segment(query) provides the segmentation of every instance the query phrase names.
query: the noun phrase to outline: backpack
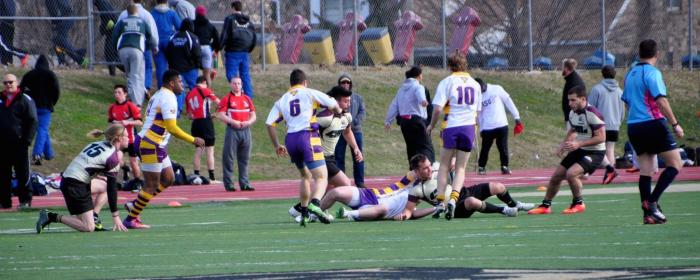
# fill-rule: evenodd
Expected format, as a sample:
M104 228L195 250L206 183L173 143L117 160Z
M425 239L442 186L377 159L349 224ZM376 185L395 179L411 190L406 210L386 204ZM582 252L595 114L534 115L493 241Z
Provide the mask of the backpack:
M174 181L173 185L186 185L188 184L186 171L184 167L176 162L172 161L172 166L174 173Z
M694 162L695 166L699 165L698 164L698 156L697 152L700 151L700 148L687 147L683 147L683 151L684 150L686 154L688 159Z
M237 20L233 18L231 33L231 39L235 38L241 41L250 42L246 49L251 49L255 44L253 39L255 36L254 32L248 27L252 24L249 22L243 24L239 24Z

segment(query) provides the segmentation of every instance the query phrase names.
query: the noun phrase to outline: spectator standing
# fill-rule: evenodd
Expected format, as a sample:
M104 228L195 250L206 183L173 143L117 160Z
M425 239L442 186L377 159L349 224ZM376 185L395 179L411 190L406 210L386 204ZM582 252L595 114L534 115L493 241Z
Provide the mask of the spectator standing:
M567 126L567 131L569 124L569 113L571 110L569 106L568 99L568 94L571 89L577 86L585 86L584 82L578 73L576 72L577 62L574 58L567 58L562 61L562 75L565 80L565 84L563 89L562 98L562 109L564 116L564 120Z
M60 88L58 79L54 72L50 70L48 59L42 53L37 60L34 69L26 73L23 77L19 87L23 93L28 95L34 100L38 117L38 127L32 155L33 165L41 165L41 159L50 160L54 158L54 153L49 129L51 124L52 114L59 98L60 94Z
M200 161L203 150L206 154L209 179L214 182L215 178L214 172L215 168L214 150L215 138L215 132L211 114L210 103L219 104L219 100L209 87L204 76L199 76L196 81L196 86L186 95L186 111L192 121L191 128L191 135L204 139L205 143L204 147L195 147L195 152L193 162L194 174L200 175Z
M501 172L504 175L512 174L509 168L508 133L508 121L505 109L507 108L515 120L516 124L514 134L517 135L522 132L523 126L520 120L519 112L509 95L502 86L494 84L488 84L479 78L474 79L480 84L482 95L482 112L478 116L479 127L482 140L482 144L478 160L478 175L486 175L486 167L489 151L495 139L500 156Z
M138 154L134 145L135 126L142 126L143 124L140 108L127 99L127 88L123 85L115 85L113 91L115 102L108 109L108 123L123 125L128 136L128 145L126 151L129 156L129 165L135 183L141 183L138 185L143 185L138 158ZM125 175L125 182L126 180L126 173Z
M422 154L427 156L432 163L434 160L434 152L430 136L426 131L427 121L427 115L426 108L429 102L426 98L425 89L420 83L423 77L421 68L416 66L405 72L406 79L403 83L388 108L385 120L385 128L388 132L392 123L397 117L406 146L408 163L415 154Z
M94 5L100 13L99 17L100 21L99 31L102 36L104 36L104 54L107 62L114 63L120 62L117 50L114 47L112 40L112 32L114 26L118 20L117 14L114 12L114 8L108 0L93 0ZM111 77L116 75L116 65L109 65L108 67Z
M342 73L338 80L338 85L352 92L351 98L351 102L349 110L352 118L351 129L360 152L363 152L363 141L362 124L366 116L366 112L364 102L362 96L354 90L353 92L353 81L351 75L346 73ZM335 159L338 168L344 172L345 172L345 160L346 148L348 144L344 137L340 137L335 149ZM355 185L361 188L365 188L364 179L364 173L365 171L364 160L358 162L353 155L353 174Z
M178 15L180 19L184 20L186 19L195 20L195 8L192 4L185 0L168 0L169 4L177 14Z
M86 49L75 49L70 41L68 35L76 20L55 19L57 20L52 20L52 41L59 59L59 64L66 64L65 55L67 55L77 64L86 66L88 62L85 58ZM48 12L51 17L71 17L75 15L70 0L45 0L45 4L47 8Z
M157 0L157 5L151 10L151 14L155 22L157 29L159 38L158 43L159 41L158 50L165 50L171 37L179 30L181 23L181 19L176 12L170 9L167 0ZM162 87L163 81L162 83L163 74L168 68L168 62L165 56L165 51L160 51L154 56L156 71L156 79L158 88Z
M201 50L198 38L193 32L193 24L191 20L186 19L182 21L179 32L172 36L165 50L165 54L170 68L178 71L183 79L186 83L187 87L184 92L188 92L195 88L198 75L198 69L201 65ZM178 117L184 106L185 99L184 94L180 94L177 98L178 104Z
M0 145L3 149L3 155L0 159L0 208L8 209L12 207L11 190L12 171L14 170L17 180L17 195L19 199L20 209L31 207L32 193L29 183L29 163L28 150L37 128L38 121L34 101L27 95L23 94L18 86L18 82L16 76L12 74L6 74L3 78L4 90L0 96L0 141Z
M142 105L145 97L144 79L145 75L144 56L147 45L156 50L157 39L152 37L149 25L138 16L138 7L134 4L130 4L127 8L129 12L129 16L119 21L113 30L112 41L117 43L116 48L118 50L121 62L123 63L127 74L127 83L128 93L131 101L139 107Z
M615 159L614 149L619 137L619 129L624 113L623 103L621 99L622 95L622 91L619 86L617 81L615 80L616 72L614 67L610 65L606 65L601 69L603 80L592 88L588 98L589 104L597 108L602 115L606 125L606 155L603 159L602 163L606 169L603 178L603 184L609 184L618 174L614 167Z
M254 189L250 184L248 176L248 164L252 147L252 136L249 128L256 122L256 111L252 99L242 92L242 83L240 78L234 76L230 83L231 90L222 100L219 104L217 115L218 119L227 125L222 156L223 180L226 191L235 191L234 185L232 180L234 160L238 163L238 176L239 186L242 191L253 191Z
M144 60L145 66L144 85L146 89L150 90L152 86L153 66L153 54L156 54L160 51L157 47L159 44L159 36L157 27L155 21L152 16L150 12L145 9L142 4L143 0L132 0L133 4L135 4L138 9L138 17L142 19L149 27L151 35L151 37L154 42L155 47L151 48L149 45L144 51ZM121 20L127 17L129 15L125 9L119 16L118 20Z
M254 49L256 42L256 34L253 26L250 22L249 16L242 13L242 2L237 0L232 2L233 13L225 18L220 41L220 46L219 50L225 49L225 58L226 76L229 81L234 77L240 77L242 80L243 90L245 94L252 98L254 97L252 82L250 75L250 61L249 54Z
M203 75L206 79L207 83L211 88L212 85L212 69L213 57L217 57L219 55L212 52L219 48L219 33L206 16L208 12L204 6L201 5L196 7L196 17L194 21L194 33L199 37L201 48L201 62L203 71Z
M14 38L15 28L13 19L2 19L0 22L0 39L2 39L2 43L6 46L11 48L14 44ZM14 0L0 0L0 16L12 17L16 16L16 5ZM6 52L0 52L0 61L3 65L7 65L12 64L12 53Z

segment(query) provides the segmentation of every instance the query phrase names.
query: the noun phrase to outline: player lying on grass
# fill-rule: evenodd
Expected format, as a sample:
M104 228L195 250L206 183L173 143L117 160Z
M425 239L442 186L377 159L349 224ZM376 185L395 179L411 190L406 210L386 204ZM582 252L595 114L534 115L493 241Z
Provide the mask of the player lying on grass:
M70 216L60 215L44 209L40 211L36 227L37 233L41 233L44 228L51 223L62 223L81 232L91 232L96 230L94 211L95 207L91 194L95 190L103 190L107 193L107 197L113 220L113 231L126 231L127 229L121 222L117 205L116 177L120 169L122 154L121 150L126 148L129 142L127 133L123 125L113 124L105 131L94 131L90 134L94 137L105 136L105 141L94 142L87 145L62 173L61 188ZM95 175L106 175L106 181L92 180ZM97 204L104 204L104 198L100 203L100 195L98 194Z
M338 216L347 218L354 221L364 221L388 219L393 219L403 211L408 200L409 191L407 187L419 182L424 182L431 179L432 169L430 160L424 154L417 154L411 158L410 163L411 170L400 181L396 182L385 188L380 189L366 188L359 188L352 186L345 186L334 188L325 195L321 201L321 208L325 210L331 208L335 202L341 202L354 210L346 211L342 207ZM432 209L431 211L421 214L426 215L432 214Z

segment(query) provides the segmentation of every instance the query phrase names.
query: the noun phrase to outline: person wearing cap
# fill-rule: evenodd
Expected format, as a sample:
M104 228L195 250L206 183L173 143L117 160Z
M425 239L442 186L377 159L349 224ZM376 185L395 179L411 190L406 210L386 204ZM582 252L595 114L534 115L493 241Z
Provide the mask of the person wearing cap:
M218 56L212 52L219 48L219 35L217 30L211 23L207 17L207 9L202 5L198 5L195 10L196 17L194 21L194 34L198 36L200 41L201 57L201 63L203 71L203 75L206 79L208 86L211 87L213 78L212 67L213 57Z
M362 124L366 116L366 112L364 102L362 96L353 89L352 75L343 72L338 79L338 85L352 92L351 102L349 109L352 118L351 129L360 152L363 152L363 141ZM342 136L335 147L335 158L337 167L345 173L345 156L348 143ZM353 161L353 176L356 187L365 187L364 180L365 167L363 159L358 161L355 157L352 157Z
M406 144L407 156L408 161L416 154L425 154L433 163L435 159L432 143L426 129L427 125L427 107L429 103L426 97L425 89L420 83L423 77L421 67L414 66L404 73L406 78L388 108L385 120L385 130L389 130L394 119L398 118L399 124Z

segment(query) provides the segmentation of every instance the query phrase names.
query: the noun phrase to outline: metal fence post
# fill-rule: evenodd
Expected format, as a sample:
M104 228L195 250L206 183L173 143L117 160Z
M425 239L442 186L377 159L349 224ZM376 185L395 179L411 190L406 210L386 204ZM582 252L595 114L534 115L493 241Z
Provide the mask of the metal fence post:
M262 65L262 70L266 72L266 52L265 31L265 10L264 1L266 0L260 0L261 18L261 46L260 44L262 59L261 57Z
M601 0L600 2L601 8L601 37L602 59L602 63L601 67L606 65L607 63L606 42L606 30L605 9L605 0Z
M693 70L693 57L692 46L693 26L692 22L693 18L692 16L693 8L693 0L688 0L688 44L689 66L689 71L692 72Z
M528 0L527 4L528 6L528 49L529 67L529 71L533 71L534 70L533 65L533 49L532 28L532 7L531 0Z
M446 36L446 22L445 5L445 1L447 0L441 0L441 24L442 46L442 59L443 69L447 69L447 55Z
M357 1L359 0L353 0L353 36L354 42L353 40L354 45L353 66L353 70L357 70L358 69L359 61L358 53L359 53L358 49L358 45L359 39L357 31Z
M88 64L88 70L94 70L95 53L94 34L94 25L93 4L93 0L86 0L87 5L88 37L88 55L89 59Z

